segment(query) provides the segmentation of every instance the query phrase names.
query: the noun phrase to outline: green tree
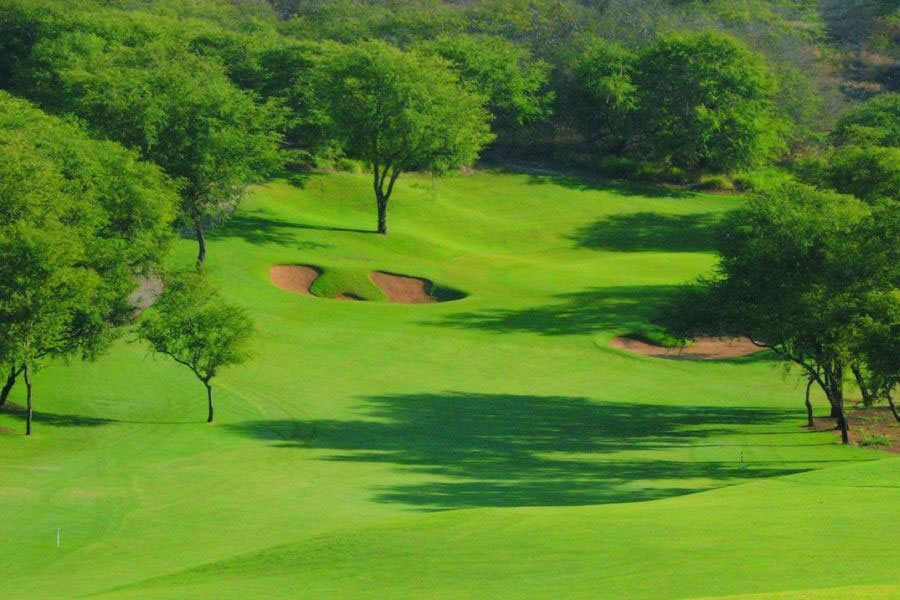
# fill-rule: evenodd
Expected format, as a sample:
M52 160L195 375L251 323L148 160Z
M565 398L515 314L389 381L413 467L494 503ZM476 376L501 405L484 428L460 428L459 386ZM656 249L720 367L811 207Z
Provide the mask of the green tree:
M207 281L203 273L189 271L172 275L166 279L165 290L139 328L139 336L148 342L155 352L168 356L178 363L188 367L206 388L208 404L208 424L214 421L213 393L211 381L223 367L240 364L249 358L247 345L253 331L253 322L243 308L225 303Z
M849 428L844 411L844 374L858 362L859 317L864 313L868 295L892 283L900 260L900 228L873 217L872 208L857 199L795 183L752 197L745 206L729 215L722 227L719 248L721 256L717 274L683 290L666 315L672 332L683 338L705 335L751 338L759 346L773 350L782 360L799 366L806 377L815 381L827 396L846 443Z
M833 134L833 141L838 144L873 145L895 147L900 147L900 94L893 93L876 96L867 102L856 107L840 119Z
M864 147L851 145L833 149L823 156L808 161L799 168L801 177L808 182L833 189L839 192L853 195L869 203L873 203L885 199L900 200L900 147L896 148L870 146Z
M860 319L859 353L867 368L870 386L875 396L886 400L895 419L900 423L900 416L894 398L895 391L900 384L900 290L894 290L872 294L866 313Z
M45 360L76 355L91 359L107 348L120 326L134 317L127 298L136 286L135 276L152 270L161 260L170 240L176 197L170 181L154 166L137 161L133 153L112 142L93 141L79 128L47 116L26 102L0 92L0 365L8 379L4 391L7 396L18 375L25 375L27 391L26 433L31 434L33 371Z
M775 108L776 83L764 59L735 38L722 34L709 32L705 33L668 35L659 39L638 56L634 80L639 92L639 111L637 117L646 136L648 150L661 161L694 172L708 171L719 172L761 164L776 157L782 150L786 124Z
M404 52L382 42L365 42L339 50L322 64L320 86L323 102L333 128L333 136L350 156L366 160L372 166L378 217L377 233L387 234L387 207L397 179L402 172L419 169L441 172L456 166L472 164L482 147L492 139L489 127L489 116L482 97L465 89L444 61L415 52Z
M549 113L553 95L545 90L548 80L548 65L542 61L535 61L527 50L499 37L483 35L455 35L441 37L435 40L420 43L416 48L424 53L438 56L448 61L459 75L460 81L487 99L487 108L494 117L493 124L496 130L518 128L546 117Z
M194 230L198 241L198 264L206 260L205 227L208 222L227 216L239 202L248 184L268 174L280 161L278 149L281 112L274 105L258 104L252 95L233 86L217 63L188 51L175 32L150 27L130 32L121 27L99 33L77 29L38 40L21 66L12 84L15 91L54 112L75 114L104 136L139 150L145 158L158 164L177 182L181 194L181 218ZM128 34L144 42L136 45Z
M632 116L637 104L637 89L633 81L635 56L627 50L597 37L589 37L571 49L571 55L567 57L567 65L560 81L556 85L560 89L559 112L564 114L575 128L589 139L608 151L616 153L623 151L631 136L630 127Z

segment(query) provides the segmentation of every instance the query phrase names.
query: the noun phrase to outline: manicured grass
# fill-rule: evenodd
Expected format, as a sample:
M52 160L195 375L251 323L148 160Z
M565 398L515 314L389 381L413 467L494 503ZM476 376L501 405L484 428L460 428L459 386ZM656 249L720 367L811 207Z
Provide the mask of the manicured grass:
M123 340L97 363L52 364L35 376L36 436L0 435L0 543L7 557L0 583L0 598L70 597L105 592L108 597L358 597L489 596L692 597L870 586L873 594L900 584L894 564L900 462L874 450L840 447L830 433L806 433L800 383L766 355L732 361L697 363L646 358L607 346L612 336L646 329L653 311L675 287L714 265L709 226L741 198L586 183L563 177L482 173L436 180L411 176L400 179L386 237L373 234L375 215L367 175L311 175L299 186L276 182L256 190L227 227L211 234L209 269L228 299L248 306L258 324L254 361L217 377L218 423L206 426L203 388L189 372ZM422 277L470 294L459 301L425 305L335 301L290 293L270 285L267 271L272 264L313 264L343 277L333 287L376 269ZM178 245L177 260L190 263L195 247L187 240ZM4 412L0 427L21 431L20 418Z

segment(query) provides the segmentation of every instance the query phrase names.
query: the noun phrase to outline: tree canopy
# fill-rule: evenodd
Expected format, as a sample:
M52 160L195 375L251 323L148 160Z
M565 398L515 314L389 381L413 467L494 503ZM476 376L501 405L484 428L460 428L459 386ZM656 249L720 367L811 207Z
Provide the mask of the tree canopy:
M492 139L489 127L489 114L484 107L485 99L460 85L457 77L443 60L414 51L405 52L382 42L363 42L334 52L321 66L319 73L322 99L332 127L332 136L349 156L362 159L372 166L378 214L378 233L387 233L386 208L397 179L402 172L416 169L437 172L472 163L482 147Z
M715 33L669 35L660 39L639 55L635 69L635 80L638 90L640 120L645 126L646 148L660 159L687 170L724 171L761 164L775 156L783 146L782 138L786 127L773 102L777 84L762 58L733 37Z
M206 222L227 215L239 201L247 185L272 171L279 163L278 145L281 114L274 106L257 103L253 96L231 84L220 65L186 50L180 40L160 25L125 22L120 24L130 35L144 37L139 44L118 29L106 30L72 24L55 35L46 35L33 44L10 83L13 90L54 112L77 115L101 135L137 149L145 159L155 162L177 183L181 198L181 216L197 233L199 245L198 262L205 260L204 227Z
M11 376L35 368L38 360L79 354L89 359L106 349L118 326L129 321L134 314L127 298L136 286L135 276L160 264L169 243L176 204L174 186L155 166L138 161L135 154L112 142L94 141L80 128L48 116L22 100L0 93L0 341L0 363ZM31 427L29 407L28 432Z
M667 317L673 332L686 339L700 334L748 338L802 369L806 376L818 383L827 397L840 424L846 443L848 426L844 413L844 374L859 363L859 320L866 312L870 294L893 290L900 282L900 227L892 212L896 206L871 207L855 198L794 183L752 197L745 206L729 215L722 227L719 246L721 257L716 275L685 289L675 301Z

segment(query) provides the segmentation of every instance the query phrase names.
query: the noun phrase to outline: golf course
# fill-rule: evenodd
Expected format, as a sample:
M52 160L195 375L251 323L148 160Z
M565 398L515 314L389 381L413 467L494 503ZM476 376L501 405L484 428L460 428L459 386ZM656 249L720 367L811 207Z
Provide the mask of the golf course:
M216 377L216 421L207 425L204 387L186 368L156 355L132 332L94 362L56 360L34 374L34 435L22 436L25 386L17 384L0 419L0 541L5 553L0 598L561 598L895 598L899 595L900 457L840 441L834 430L808 431L803 397L807 379L767 351L719 361L645 356L610 344L618 336L641 333L679 286L715 269L714 224L745 201L743 196L487 168L438 178L412 173L399 178L392 202L390 236L376 235L370 174L313 172L256 185L228 222L209 231L206 271L226 300L245 307L255 323L251 358ZM440 302L397 302L373 281L372 272L413 277ZM275 285L273 266L313 267L307 293ZM192 265L197 242L182 238L169 260L174 268ZM817 415L828 416L828 402L816 387L811 396Z

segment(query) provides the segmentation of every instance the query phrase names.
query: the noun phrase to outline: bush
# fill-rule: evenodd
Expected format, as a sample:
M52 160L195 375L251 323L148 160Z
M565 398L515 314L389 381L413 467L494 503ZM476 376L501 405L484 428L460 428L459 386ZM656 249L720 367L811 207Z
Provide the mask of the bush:
M365 170L364 164L360 161L344 157L337 160L335 164L335 169L339 171L355 174L362 174Z
M859 440L858 444L861 446L874 447L878 447L889 446L891 443L891 439L887 436L874 431L870 431L864 428L860 427L859 432Z
M700 178L699 182L694 185L695 189L702 190L732 191L735 189L735 185L731 179L724 175L705 175Z
M649 326L629 335L629 337L654 345L667 348L673 348L686 347L690 346L690 342L684 343L679 339L659 327Z

